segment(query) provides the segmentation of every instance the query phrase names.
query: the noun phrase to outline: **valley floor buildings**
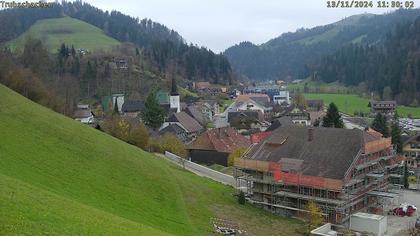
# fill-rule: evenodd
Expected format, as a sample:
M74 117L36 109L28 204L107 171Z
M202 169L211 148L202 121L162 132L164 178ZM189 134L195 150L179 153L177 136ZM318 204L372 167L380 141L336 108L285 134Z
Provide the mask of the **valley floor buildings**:
M235 160L235 177L238 182L246 182L248 200L257 205L270 210L276 214L302 216L306 215L308 202L313 201L321 208L325 221L337 224L341 224L347 222L351 214L360 211L365 211L378 213L382 208L383 199L393 195L387 192L391 182L399 180L402 176L400 170L401 162L393 149L390 138L385 138L379 133L373 130L365 130L287 126L283 126L276 129L265 139L249 148L242 158Z

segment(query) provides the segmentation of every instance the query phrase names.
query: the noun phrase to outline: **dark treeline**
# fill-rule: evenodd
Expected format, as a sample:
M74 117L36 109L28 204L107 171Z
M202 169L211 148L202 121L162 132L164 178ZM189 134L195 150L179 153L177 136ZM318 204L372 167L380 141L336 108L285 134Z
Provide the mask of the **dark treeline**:
M39 39L28 38L26 42L21 55L14 54L9 49L2 49L0 53L0 82L28 98L34 101L66 115L72 116L76 104L82 100L91 103L98 103L102 97L115 93L124 93L130 96L136 96L135 99L142 99L141 94L146 94L153 87L166 87L165 75L160 73L156 67L140 54L136 48L130 45L123 45L108 53L99 53L86 55L76 52L73 46L63 44L57 53L51 53L47 50ZM126 66L122 70L116 62L120 61L121 57Z
M310 66L302 70L307 65L312 65L318 62L323 56L331 54L338 50L344 46L356 43L363 45L375 44L383 41L387 32L398 24L408 21L412 22L416 17L420 15L420 10L414 9L412 10L399 10L389 14L381 15L356 15L335 23L310 29L300 29L295 32L286 33L261 45L255 45L249 42L244 42L227 49L224 53L228 58L234 70L245 75L249 78L258 80L279 79L283 80L304 79L310 70Z
M7 9L0 11L0 43L8 41L13 39L17 37L28 29L33 24L38 20L43 19L51 18L55 18L63 16L62 8L58 5L53 5L53 7L48 9L33 8L11 9Z
M23 66L23 58L17 58L9 51L4 49L0 51L0 83L4 84L15 91L32 100L42 105L46 106L55 110L59 112L65 113L65 111L61 110L60 101L57 91L52 90L41 78L40 76L27 67Z
M311 73L315 72L315 78L326 82L339 81L347 85L356 85L365 84L369 91L373 91L380 95L383 99L397 99L399 103L406 105L417 105L420 98L420 17L413 22L408 22L397 26L387 34L383 44L377 44L372 46L354 45L348 46L329 56L324 57L319 64L319 65L312 69Z
M54 6L55 8L34 10L14 9L0 12L0 21L2 24L0 27L0 43L13 39L26 30L39 19L57 17L67 15L71 17L79 19L95 26L101 29L108 35L122 42L130 42L143 49L143 52L147 57L155 62L161 72L166 72L169 70L177 70L190 80L205 80L217 83L228 83L232 81L232 76L230 64L226 58L222 55L213 53L212 51L205 48L186 44L183 38L176 32L159 23L154 22L149 19L140 20L123 14L117 11L103 11L86 3L79 1L73 2L63 2Z

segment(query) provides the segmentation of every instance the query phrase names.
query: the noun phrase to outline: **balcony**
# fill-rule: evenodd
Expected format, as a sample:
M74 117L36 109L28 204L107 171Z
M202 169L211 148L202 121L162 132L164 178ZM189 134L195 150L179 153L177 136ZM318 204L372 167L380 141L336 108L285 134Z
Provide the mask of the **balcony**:
M313 200L317 202L329 203L332 204L336 205L340 205L345 203L345 201L336 199L325 198L307 195L290 192L284 191L279 191L275 193L275 195L280 196L290 197L298 199Z

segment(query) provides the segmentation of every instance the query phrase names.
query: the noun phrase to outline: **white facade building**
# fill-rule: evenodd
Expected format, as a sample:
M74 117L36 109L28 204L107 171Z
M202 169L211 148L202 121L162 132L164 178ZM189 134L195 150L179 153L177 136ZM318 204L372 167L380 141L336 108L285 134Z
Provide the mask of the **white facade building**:
M290 99L289 91L279 91L279 94L278 95L274 95L273 98L273 102L277 104L281 104L286 103L289 105L291 104Z

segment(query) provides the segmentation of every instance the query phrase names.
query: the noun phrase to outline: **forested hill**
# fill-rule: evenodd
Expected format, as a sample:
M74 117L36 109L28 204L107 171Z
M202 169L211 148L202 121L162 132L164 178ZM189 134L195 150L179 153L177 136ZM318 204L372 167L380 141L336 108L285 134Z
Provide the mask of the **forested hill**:
M400 104L418 106L418 102L420 98L420 16L413 22L408 22L399 25L387 34L383 44L378 44L369 46L357 45L348 46L331 55L324 57L319 64L313 67L311 73L316 75L315 78L326 82L339 81L345 84L359 86L361 90L365 90L374 91L384 99L396 99Z
M311 69L312 65L317 63L323 56L331 54L344 46L354 44L369 45L382 43L385 39L387 33L398 25L407 22L413 22L420 13L419 9L411 10L399 10L389 14L381 15L365 14L352 16L335 23L310 29L300 29L295 32L286 33L261 45L255 45L249 42L244 42L227 49L224 53L228 58L234 70L245 75L249 78L259 80L274 79L291 80L304 78Z
M206 80L217 83L224 83L231 82L232 78L231 68L227 59L222 55L216 54L205 48L187 44L183 38L176 32L169 29L165 26L148 19L139 20L138 18L134 18L117 11L110 12L101 10L91 5L78 1L73 2L64 2L61 4L55 4L54 7L46 9L9 9L0 11L0 44L12 40L30 28L37 20L49 18L56 18L66 16L78 19L93 25L101 29L109 36L122 42L127 42L132 43L143 49L146 54L154 61L162 72L167 71L175 67L188 79L193 80Z

